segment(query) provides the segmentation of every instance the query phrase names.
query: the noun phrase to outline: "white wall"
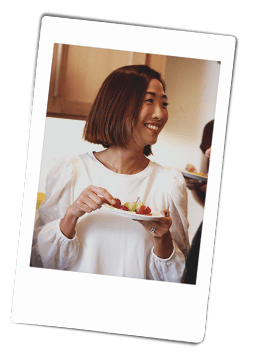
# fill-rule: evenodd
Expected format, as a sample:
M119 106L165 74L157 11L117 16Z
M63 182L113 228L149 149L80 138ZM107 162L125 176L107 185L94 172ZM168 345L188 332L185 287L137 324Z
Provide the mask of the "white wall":
M164 129L160 134L158 143L153 148L154 156L151 158L164 166L171 168L184 169L188 163L193 164L199 171L201 156L201 151L199 147L201 141L203 129L207 122L214 120L220 67L219 62L185 58L171 57L167 57L166 71L165 75L166 87L166 93L168 97L169 103L168 109L169 113L169 119ZM189 204L188 202L190 229L189 227L190 238L193 237L203 217L203 209L193 198L190 191L188 191Z
M88 143L82 139L82 134L84 125L84 121L73 120L65 119L51 118L47 118L45 130L41 167L39 184L38 191L45 193L46 176L51 168L58 158L67 155L73 155L82 154L88 151L98 151L103 149L103 147L98 145Z
M153 155L151 159L166 167L173 168L184 169L187 163L195 165L199 170L201 153L199 146L201 139L203 129L206 123L214 118L219 72L219 64L215 62L191 59L168 57L165 76L167 88L166 92L169 100L169 120L159 137L157 144L153 146ZM90 144L82 140L82 133L85 122L65 119L48 118L46 124L39 188L39 192L45 192L45 186L46 176L49 170L59 157L69 154L81 154L87 151L97 151L104 148L98 145ZM190 192L188 192L189 202L189 218L190 226L189 230L190 238L193 237L203 217L203 210L201 206L196 203L192 197Z
M207 61L195 59L172 57L167 57L167 61L165 77L166 85L166 93L168 97L169 104L168 108L169 114L169 119L164 129L160 134L158 143L153 147L153 151L157 160L163 165L175 168L184 169L187 163L194 164L198 170L200 165L201 152L199 148L201 140L203 129L207 122L214 119L218 82L220 65L214 61Z

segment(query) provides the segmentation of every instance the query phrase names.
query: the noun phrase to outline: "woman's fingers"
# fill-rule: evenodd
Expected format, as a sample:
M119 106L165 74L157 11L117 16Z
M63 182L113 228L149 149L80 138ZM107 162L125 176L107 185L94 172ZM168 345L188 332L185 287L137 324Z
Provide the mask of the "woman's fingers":
M191 190L195 190L206 184L206 181L200 181L197 179L193 179L186 177L185 178L187 188Z
M166 217L170 217L170 211L167 209L163 210L159 212Z
M84 204L88 206L91 210L95 210L101 207L102 203L102 199L95 194L86 190L84 190L80 197L80 201Z
M195 167L191 164L187 164L186 166L186 170L190 172L196 173L197 171Z
M106 200L110 203L114 205L115 201L113 197L107 190L103 188L90 185L90 186L83 190L82 192L75 202L74 202L70 208L71 212L72 213L77 217L81 217L82 215L86 213L90 213L95 210L101 207L104 201Z
M105 189L100 187L95 187L97 186L90 185L86 190L88 190L92 192L98 196L98 197L102 198L104 197L110 204L114 204L115 202L115 200L113 196Z
M91 211L100 208L105 201L106 200L111 204L115 203L115 201L113 197L107 190L103 188L90 185L88 188L84 189L80 197L82 202L87 205L90 209Z
M161 237L168 233L170 228L172 224L172 220L170 216L170 213L168 209L164 209L166 210L162 210L160 213L164 215L166 217L160 218L155 219L157 220L146 221L138 220L139 223L142 224L145 229L153 234L154 237Z

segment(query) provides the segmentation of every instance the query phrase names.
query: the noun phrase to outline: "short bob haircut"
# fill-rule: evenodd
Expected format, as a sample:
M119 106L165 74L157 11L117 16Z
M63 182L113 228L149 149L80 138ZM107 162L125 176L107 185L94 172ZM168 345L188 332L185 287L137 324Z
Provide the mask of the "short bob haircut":
M160 81L165 92L165 84L158 72L145 65L133 65L121 67L112 72L104 81L95 99L85 125L83 132L83 139L92 143L99 144L106 148L112 145L115 145L127 148L127 145L132 135L134 129L137 123L146 92L149 84L152 79L156 79ZM147 156L152 154L151 146L149 145L144 148L143 154Z

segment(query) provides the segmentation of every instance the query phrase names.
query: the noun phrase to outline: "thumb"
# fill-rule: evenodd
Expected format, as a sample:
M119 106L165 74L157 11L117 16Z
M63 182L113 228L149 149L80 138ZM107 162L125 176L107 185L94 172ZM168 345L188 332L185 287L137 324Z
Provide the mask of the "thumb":
M170 217L170 211L167 209L165 209L159 212L166 217Z

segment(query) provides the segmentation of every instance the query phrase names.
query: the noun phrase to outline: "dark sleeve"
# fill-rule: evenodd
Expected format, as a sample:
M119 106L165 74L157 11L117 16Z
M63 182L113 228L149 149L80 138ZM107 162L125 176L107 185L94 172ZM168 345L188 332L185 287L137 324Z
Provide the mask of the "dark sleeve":
M214 120L213 120L206 124L203 131L202 140L200 146L200 148L204 154L205 152L205 151L211 147L212 142L213 128L214 124Z

